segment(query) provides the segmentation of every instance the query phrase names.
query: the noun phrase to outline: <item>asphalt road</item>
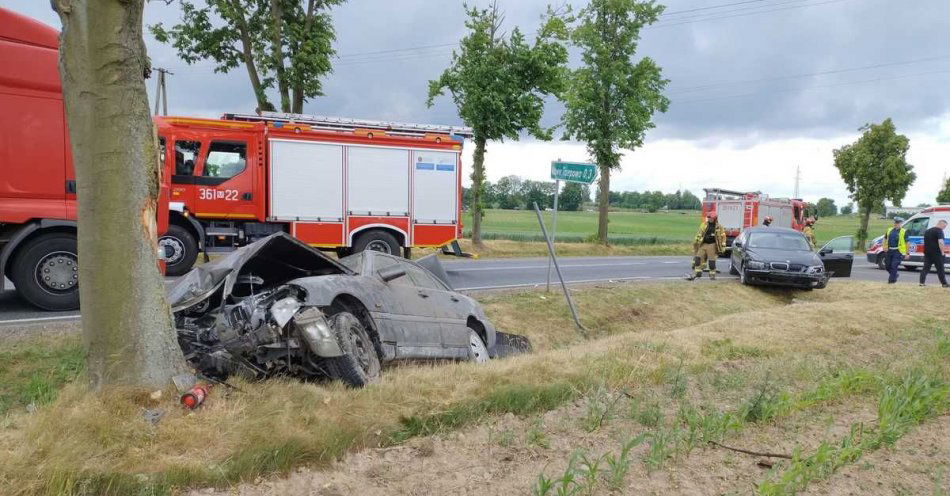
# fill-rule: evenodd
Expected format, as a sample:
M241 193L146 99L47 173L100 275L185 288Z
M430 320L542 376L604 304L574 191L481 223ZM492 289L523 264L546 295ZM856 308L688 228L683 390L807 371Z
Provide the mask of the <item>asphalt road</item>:
M610 281L644 281L681 280L688 271L691 258L683 256L638 256L634 257L573 257L559 259L562 273L568 283L586 283ZM454 260L443 262L454 287L464 291L541 286L545 285L548 263L546 258L517 258L513 259ZM48 312L37 310L19 298L13 290L0 291L0 325L6 325L76 319L79 312ZM853 269L851 280L886 281L886 274L858 256ZM900 279L901 283L917 283L918 273L904 271ZM728 274L728 260L722 259L720 263L720 279L736 279ZM557 279L552 266L551 275L552 284L557 284ZM931 274L932 284L938 284L935 274ZM709 280L704 278L695 283L703 283Z

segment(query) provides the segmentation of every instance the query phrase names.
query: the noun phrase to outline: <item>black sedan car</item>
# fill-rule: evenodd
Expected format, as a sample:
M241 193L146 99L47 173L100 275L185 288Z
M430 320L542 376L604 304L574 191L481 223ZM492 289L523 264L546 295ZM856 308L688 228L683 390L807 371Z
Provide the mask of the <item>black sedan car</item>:
M756 227L745 230L734 242L731 257L731 274L738 275L742 284L754 284L788 286L808 289L825 288L830 277L849 277L853 263L852 238L848 236L835 238L816 253L811 250L807 240L802 233L791 229L772 227Z
M220 259L197 267L173 283L168 290L179 341L186 358L202 374L220 380L234 374L255 380L283 374L303 379L331 378L358 387L376 380L386 362L401 360L468 360L480 362L529 349L526 339L496 331L477 301L452 290L436 257L424 259L418 263L369 250L337 261L281 232L239 249Z

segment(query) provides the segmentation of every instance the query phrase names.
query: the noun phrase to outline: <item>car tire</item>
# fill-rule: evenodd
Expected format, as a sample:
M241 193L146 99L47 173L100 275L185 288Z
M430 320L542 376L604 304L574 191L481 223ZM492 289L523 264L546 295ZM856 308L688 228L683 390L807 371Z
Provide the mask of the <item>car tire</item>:
M483 363L490 360L489 353L484 341L476 330L469 328L469 339L470 343L469 352L469 360L478 363Z
M877 255L876 262L878 269L882 270L886 270L885 258L883 253L881 253Z
M740 275L739 271L736 269L735 265L730 262L730 267L729 271L730 275L736 276Z
M31 304L42 309L52 311L65 311L79 309L78 272L78 257L77 240L75 234L59 232L40 235L25 243L19 250L13 261L10 277L20 295ZM43 278L53 281L48 283L41 282ZM46 270L53 270L47 275L43 275ZM53 288L58 283L62 288Z
M343 311L328 318L331 328L336 332L344 355L326 359L326 363L329 374L332 379L340 380L349 386L358 388L379 380L381 365L373 340L362 323L353 314Z
M392 234L388 232L380 230L370 230L359 235L353 247L352 252L357 253L367 250L377 251L396 256L400 256L400 244Z
M171 224L166 233L160 237L158 243L160 248L164 250L163 254L166 258L166 275L171 276L180 276L190 271L198 257L198 244L191 232L182 226L175 224Z

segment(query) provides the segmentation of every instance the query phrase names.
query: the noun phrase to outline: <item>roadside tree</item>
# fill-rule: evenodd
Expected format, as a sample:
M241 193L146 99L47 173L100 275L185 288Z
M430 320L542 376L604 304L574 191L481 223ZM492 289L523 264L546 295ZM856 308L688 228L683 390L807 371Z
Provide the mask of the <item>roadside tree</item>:
M910 186L916 178L912 165L907 163L906 156L909 149L909 140L906 136L898 134L892 121L889 117L880 124L868 124L859 129L864 133L856 142L834 150L834 163L858 207L861 217L860 227L857 233L857 249L863 250L868 236L867 229L871 213L882 205L885 200L890 200L896 207L900 205Z
M820 217L825 217L834 216L838 214L838 209L833 199L827 198L820 198L815 206L816 214Z
M277 86L281 111L301 113L305 101L323 95L321 78L332 71L331 58L336 54L332 45L336 38L329 10L345 0L207 0L201 4L188 0L178 0L182 14L181 22L167 29L162 23L148 27L158 41L171 44L185 62L191 64L204 60L212 60L215 64L215 72L226 73L244 64L260 110L276 110L267 95L267 90Z
M539 208L549 208L553 207L553 199L555 191L555 183L551 182L529 180L525 180L522 187L522 195L525 203L524 208L529 210L533 209L534 202L538 204Z
M481 245L481 223L483 212L484 174L484 158L488 140L518 139L522 130L542 140L551 140L551 131L540 126L545 96L559 94L562 89L567 53L565 45L567 37L567 26L563 18L551 11L538 30L533 43L529 44L519 28L515 27L507 38L501 32L504 16L498 9L496 1L488 9L468 8L467 34L460 42L460 50L453 53L453 61L438 79L430 81L427 104L432 107L436 98L448 90L461 118L473 131L475 146L472 171L472 242Z
M559 209L567 211L579 211L582 207L584 202L590 200L585 195L585 188L587 185L571 182L569 182L564 185L559 197ZM589 191L586 192L589 196Z
M144 0L53 0L52 5L62 21L59 65L78 191L78 249L83 259L79 269L83 337L87 351L88 375L94 389L122 385L156 388L167 386L171 377L187 370L172 325L162 277L157 267L156 208L161 170L158 158L158 145L150 114L143 77L149 69L142 34Z
M657 112L666 112L670 102L662 93L669 81L662 76L660 67L649 57L634 61L642 28L656 22L664 7L651 1L627 0L591 0L589 4L579 12L571 37L573 43L580 48L583 66L570 72L568 86L563 98L567 109L563 118L566 139L576 139L586 142L588 151L600 168L598 239L601 244L607 244L610 179L610 171L620 168L621 149L634 150L642 145L646 131L654 127L652 117Z
M852 215L853 213L853 205L850 203L841 208L841 212L840 210L841 215Z
M950 177L945 182L942 190L938 194L936 199L937 203L950 203Z

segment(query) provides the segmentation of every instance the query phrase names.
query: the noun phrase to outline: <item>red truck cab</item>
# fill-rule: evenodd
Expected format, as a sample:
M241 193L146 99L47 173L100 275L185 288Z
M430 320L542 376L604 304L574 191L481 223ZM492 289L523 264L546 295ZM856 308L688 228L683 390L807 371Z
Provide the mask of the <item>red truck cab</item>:
M76 229L76 186L58 67L58 33L55 29L0 7L0 110L0 253L0 290L4 289L6 278L12 280L19 294L32 304L48 310L71 310L79 307ZM158 232L163 232L168 228L167 208L169 184L167 174L163 177L157 210Z

